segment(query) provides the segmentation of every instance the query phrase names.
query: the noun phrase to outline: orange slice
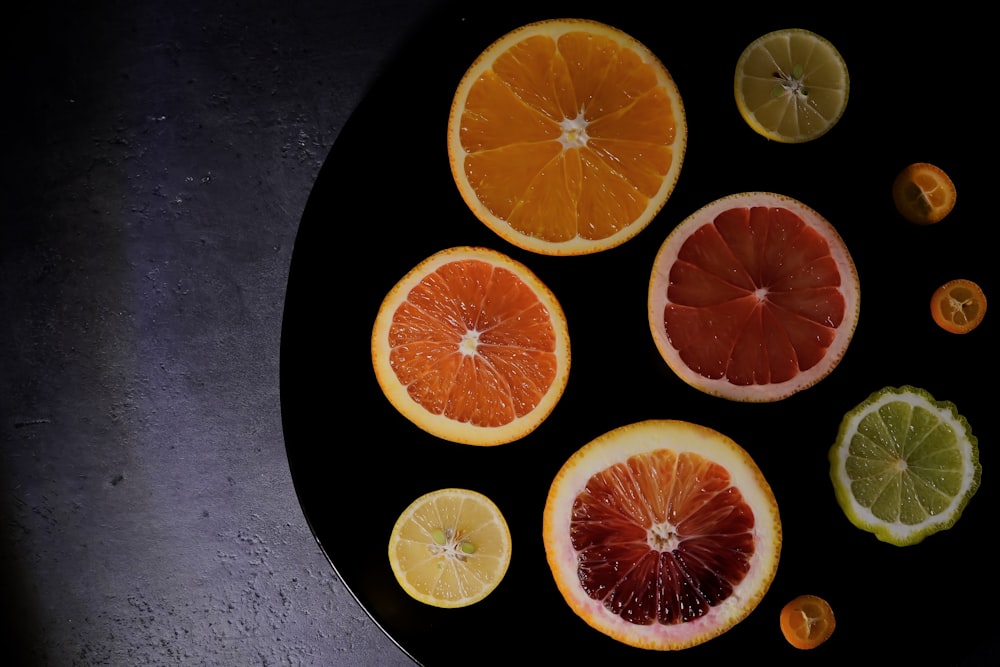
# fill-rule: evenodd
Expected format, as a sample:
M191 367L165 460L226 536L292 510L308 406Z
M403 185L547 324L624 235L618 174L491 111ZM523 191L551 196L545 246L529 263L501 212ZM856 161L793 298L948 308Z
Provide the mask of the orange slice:
M682 421L654 420L627 425L602 435L574 453L560 469L550 488L543 515L543 536L547 559L560 592L574 612L593 628L621 642L646 649L675 650L700 644L727 631L755 609L773 580L779 559L782 538L780 518L774 495L753 459L731 439L711 429Z
M954 279L941 286L933 293L930 304L932 317L939 326L950 333L962 334L967 333L978 327L984 318L987 306L986 296L980 286L973 281L965 279Z
M803 595L794 599L785 605L781 612L779 621L782 632L788 642L797 648L806 650L815 648L826 641L832 634L835 628L835 618L831 606L823 599L814 595Z
M927 163L914 163L903 169L894 180L892 191L894 203L900 214L908 221L917 224L934 224L945 218L954 208L957 196L954 184L949 176L937 166Z
M608 25L588 20L564 19L528 24L503 36L484 51L464 75L455 94L448 125L448 152L457 189L474 214L493 231L520 248L548 255L577 255L605 250L627 241L648 225L672 192L678 177L686 145L686 123L680 95L668 71L648 49L632 37Z
M761 402L781 400L820 381L839 363L853 336L859 314L860 293L856 269L847 248L833 226L812 209L792 198L771 193L751 192L723 197L692 214L672 231L657 254L649 286L648 315L653 338L663 358L682 380L701 391L735 401Z
M458 247L438 252L415 267L386 295L374 323L371 347L374 368L380 387L397 410L421 429L446 440L473 445L496 445L519 439L534 430L554 408L565 388L570 366L570 344L565 316L555 296L527 267L501 253L484 248Z

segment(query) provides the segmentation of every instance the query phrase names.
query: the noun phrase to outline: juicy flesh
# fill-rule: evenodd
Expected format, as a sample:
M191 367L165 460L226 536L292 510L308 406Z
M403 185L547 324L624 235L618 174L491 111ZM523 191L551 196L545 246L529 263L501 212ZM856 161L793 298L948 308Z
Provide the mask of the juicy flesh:
M976 291L965 285L957 285L943 292L937 303L939 312L945 321L953 323L959 328L966 327L972 323L977 322L981 317L982 307L982 301Z
M578 579L588 595L625 620L642 626L654 623L672 625L697 619L730 596L749 571L755 547L753 513L731 481L727 469L698 455L662 449L636 456L594 475L574 503L570 533L573 546L578 553Z
M928 219L934 216L935 212L944 210L950 206L954 197L953 191L931 171L913 173L912 180L906 182L902 190L903 197L915 214Z
M470 90L461 121L461 143L467 153L463 170L485 208L523 234L556 243L579 237L594 240L608 238L637 220L658 192L674 158L673 147L677 125L671 101L659 83L654 67L608 38L583 32L565 34L557 40L544 36L529 37L498 57L491 70L485 72Z
M851 441L846 466L852 493L859 503L884 522L917 525L948 510L962 489L965 473L957 435L951 426L927 409L900 400L886 404L862 418Z
M506 424L534 410L557 376L556 334L549 311L533 290L511 271L477 259L447 263L414 287L395 313L389 334L390 364L414 400L433 413L487 428Z
M836 336L837 329L845 317L846 303L842 292L840 271L824 238L794 213L785 208L758 207L729 209L695 231L684 243L669 275L668 302L663 315L666 333L683 361L693 370L710 379L723 379L740 386L784 382L819 363Z

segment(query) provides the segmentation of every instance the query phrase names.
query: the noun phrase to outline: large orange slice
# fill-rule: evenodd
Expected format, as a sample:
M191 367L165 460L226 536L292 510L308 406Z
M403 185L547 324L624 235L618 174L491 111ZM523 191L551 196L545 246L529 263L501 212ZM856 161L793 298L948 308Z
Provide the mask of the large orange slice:
M560 592L574 612L595 629L626 644L647 649L676 650L700 644L725 632L750 614L770 587L778 565L782 538L780 518L774 494L749 454L727 437L711 429L686 422L655 420L632 424L604 434L574 453L560 469L550 488L543 516L543 536L547 559Z
M648 307L649 323L656 346L669 366L688 384L707 393L737 401L759 402L780 400L817 383L837 366L852 338L859 315L860 293L856 269L846 246L832 225L811 208L787 196L757 192L732 195L707 205L684 220L670 234L657 253L649 286Z
M454 178L463 199L482 222L509 242L524 249L549 255L575 255L606 250L634 237L653 219L672 191L679 175L686 144L686 122L678 89L664 65L636 39L608 25L587 20L567 19L533 23L506 34L486 49L464 75L455 94L448 125L448 149Z
M388 293L379 310L373 329L371 349L375 373L383 392L400 413L425 431L449 441L477 445L496 445L519 439L534 430L552 411L565 389L570 365L570 344L565 316L555 296L527 267L501 253L484 248L456 247L434 254L412 270Z

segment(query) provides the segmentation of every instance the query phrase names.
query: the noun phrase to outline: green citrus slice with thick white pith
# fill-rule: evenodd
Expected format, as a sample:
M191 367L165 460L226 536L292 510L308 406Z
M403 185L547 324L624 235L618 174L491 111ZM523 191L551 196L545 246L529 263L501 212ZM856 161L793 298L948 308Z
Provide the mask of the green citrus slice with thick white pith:
M932 534L949 528L955 523L978 488L981 476L977 441L966 419L958 413L953 403L935 400L926 390L906 386L899 388L887 387L875 393L844 416L836 442L829 452L831 476L838 502L853 524L876 535L880 540L900 546L915 544Z

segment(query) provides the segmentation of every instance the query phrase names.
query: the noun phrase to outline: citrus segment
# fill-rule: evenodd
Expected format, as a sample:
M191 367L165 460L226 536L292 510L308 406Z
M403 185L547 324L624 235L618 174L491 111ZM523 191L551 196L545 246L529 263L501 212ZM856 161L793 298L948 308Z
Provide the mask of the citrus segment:
M828 132L838 121L846 108L850 86L847 66L837 49L826 39L810 31L799 29L784 29L765 34L748 45L737 61L735 77L735 98L740 115L755 131L771 140L787 143L798 143L813 140Z
M712 429L681 421L651 420L622 427L600 436L574 453L560 469L550 488L543 515L543 536L547 559L558 588L573 611L595 629L625 644L655 650L684 649L718 636L746 617L758 604L773 580L780 553L781 526L774 494L751 457L733 441Z
M712 202L682 221L667 237L656 257L649 286L648 315L653 338L663 358L683 381L707 393L732 400L758 402L779 400L816 383L832 371L843 356L855 330L859 312L859 285L853 260L838 233L822 216L798 201L785 196L759 192L732 195Z
M797 648L806 650L815 648L829 639L835 628L835 617L831 607L826 600L814 595L802 595L787 603L781 612L779 621L782 632L788 642Z
M984 318L987 306L986 296L980 286L973 281L965 279L956 279L946 283L934 291L930 304L932 318L940 327L951 333L962 334L967 333L978 327Z
M570 359L569 335L564 314L555 296L527 267L501 253L484 248L456 247L437 253L416 266L388 293L378 312L372 335L372 357L377 379L387 398L403 415L430 434L455 442L477 445L495 445L519 439L534 430L554 408L562 394L568 378Z
M400 515L391 532L388 553L391 567L397 580L407 594L419 601L437 607L455 608L467 606L482 600L498 586L507 571L511 555L511 536L505 519L495 504L486 496L468 489L448 488L425 494L411 503Z
M956 189L952 180L942 169L930 163L915 163L906 167L898 174L893 183L892 193L894 204L901 215L910 222L917 224L934 224L946 217L954 208L957 198Z
M549 255L574 255L597 252L624 243L648 225L670 195L678 177L686 144L686 124L680 95L668 71L650 51L632 37L608 25L586 20L566 19L533 23L506 34L486 49L464 75L455 94L448 125L448 149L453 176L464 201L481 221L509 242L524 249Z
M978 488L981 475L977 441L967 422L949 401L936 401L926 390L905 386L900 388L888 387L877 392L845 415L835 443L829 453L831 476L838 502L851 522L858 527L873 533L882 541L901 546L918 543L931 534L952 527Z

